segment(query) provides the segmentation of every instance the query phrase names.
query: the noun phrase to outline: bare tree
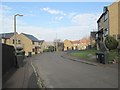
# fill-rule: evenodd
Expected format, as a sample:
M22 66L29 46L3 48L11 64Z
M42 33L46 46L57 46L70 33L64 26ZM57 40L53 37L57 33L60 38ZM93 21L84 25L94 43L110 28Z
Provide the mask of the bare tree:
M63 41L60 39L55 39L54 41L55 51L63 51L64 45Z

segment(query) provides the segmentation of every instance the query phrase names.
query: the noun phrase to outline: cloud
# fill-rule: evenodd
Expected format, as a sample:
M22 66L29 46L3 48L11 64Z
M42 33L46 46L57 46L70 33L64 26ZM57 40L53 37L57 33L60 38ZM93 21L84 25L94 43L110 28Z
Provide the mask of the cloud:
M5 5L0 5L0 10L4 11L8 11L12 9L11 8Z
M72 17L72 23L75 25L79 25L85 27L89 27L87 26L94 28L92 29L96 28L97 24L98 23L96 23L98 18L100 14L96 14L92 13L94 14L85 13L83 14L79 14Z
M21 26L16 30L20 32L20 33L22 32L30 34L32 34L38 38L39 39L43 39L47 41L52 41L56 38L56 34L57 34L57 38L61 39L62 40L68 39L73 40L77 40L82 38L86 36L89 36L90 34L91 29L89 28L88 30L88 27L76 26L61 27L60 29L60 27L56 28L51 28L43 27L35 26L31 26L27 25L29 26Z
M56 18L54 19L59 21L63 19L63 16L59 16L61 17L54 17Z
M42 8L41 11L44 11L50 14L58 15L58 14L62 15L66 15L67 14L63 13L63 11L51 9L52 8Z
M62 11L50 9L51 8L44 8L41 10L47 12L51 14L58 15L54 17L54 20L59 21L66 17L68 17L70 21L71 25L63 27L52 28L48 28L46 25L46 27L34 26L35 25L31 26L29 25L24 23L21 19L17 19L17 32L22 33L20 32L31 34L35 36L39 39L43 39L47 41L53 41L56 37L56 33L57 35L57 37L63 40L68 39L73 40L77 40L83 38L81 37L89 36L91 31L92 31L92 30L97 28L97 23L96 21L100 14L91 13L90 15L90 13L86 13L82 14L72 13L66 14L66 16L64 16L64 13ZM9 32L13 31L13 16L7 16L6 14L2 15L0 13L0 17L3 17L1 18L0 18L0 22L2 22L2 28L0 32ZM6 6L4 6L4 10L8 11L12 8L10 8Z
M0 8L0 14L1 14L5 13L3 14L10 13L10 10L13 10L11 8L5 5L2 5L1 3Z
M75 12L71 12L73 13L69 13L68 16L67 14L68 18L72 18L74 16L78 14Z

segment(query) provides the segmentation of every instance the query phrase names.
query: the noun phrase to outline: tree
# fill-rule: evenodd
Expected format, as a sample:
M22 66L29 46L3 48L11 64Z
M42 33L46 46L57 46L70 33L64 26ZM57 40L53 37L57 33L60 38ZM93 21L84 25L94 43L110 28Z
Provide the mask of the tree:
M63 51L64 47L64 43L61 41L63 40L57 39L54 40L55 51Z
M49 46L48 49L51 53L52 52L54 51L54 46Z
M111 50L116 49L118 45L118 41L114 38L111 36L107 36L105 40L105 44L108 49Z

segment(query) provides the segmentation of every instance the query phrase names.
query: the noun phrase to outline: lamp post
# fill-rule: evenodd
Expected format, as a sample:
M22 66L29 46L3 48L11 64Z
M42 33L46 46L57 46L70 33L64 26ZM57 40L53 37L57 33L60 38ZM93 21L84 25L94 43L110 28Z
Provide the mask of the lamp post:
M15 16L14 14L14 41L15 51L16 49L16 17L19 16L24 16L20 14L16 14Z

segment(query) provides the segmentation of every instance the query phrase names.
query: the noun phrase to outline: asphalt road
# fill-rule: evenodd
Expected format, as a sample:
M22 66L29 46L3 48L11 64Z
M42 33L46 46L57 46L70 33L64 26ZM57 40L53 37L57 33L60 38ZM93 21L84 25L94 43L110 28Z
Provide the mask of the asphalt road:
M49 88L117 88L118 86L118 72L117 68L104 67L104 65L102 66L95 66L82 63L74 61L69 60L61 57L62 54L64 54L64 52L52 52L54 53L49 52L47 53L39 54L31 58L33 65L34 63L35 68L39 75L44 81L43 81L46 87Z

